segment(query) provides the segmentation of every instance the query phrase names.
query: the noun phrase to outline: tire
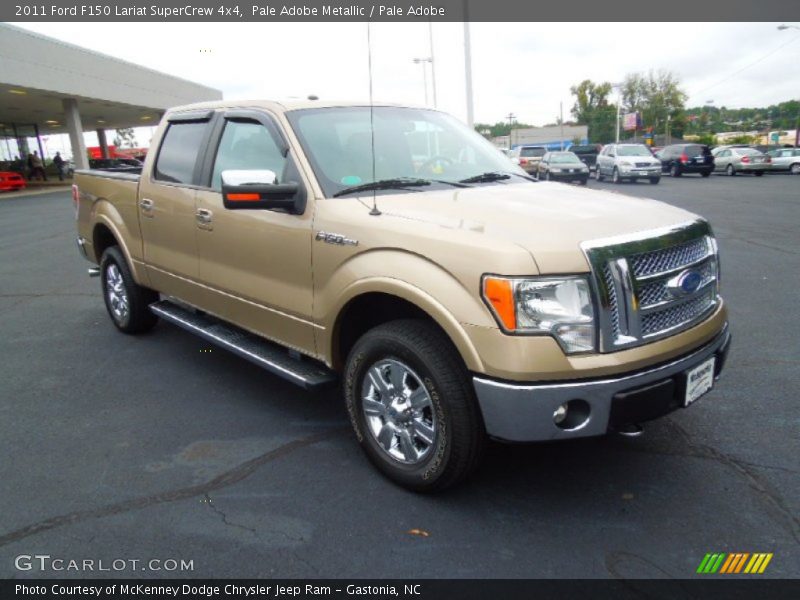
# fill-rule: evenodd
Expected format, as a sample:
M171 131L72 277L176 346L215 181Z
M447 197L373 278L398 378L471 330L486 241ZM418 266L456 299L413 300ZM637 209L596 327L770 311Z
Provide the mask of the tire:
M703 171L702 170L701 175L703 178L707 178L711 175L711 171Z
M736 174L735 168L734 168L732 164L728 164L726 168L726 174L729 176L735 176Z
M545 174L545 180L549 182L550 180L551 182L551 175L549 171L548 170Z
M596 179L599 183L600 182L604 181L605 177L603 174L601 174L599 167L596 171Z
M796 175L800 175L800 163L795 163L790 166L789 170L791 174Z
M344 393L346 406L357 440L372 463L389 479L410 490L421 492L441 491L464 480L477 467L485 441L485 430L469 375L460 357L445 335L432 324L422 320L406 319L389 322L371 329L358 340L349 355L345 367ZM392 395L396 387L402 387L402 394Z
M101 284L105 305L113 323L121 331L128 334L143 333L153 328L159 319L149 309L149 305L159 300L158 293L154 291L139 285L134 280L123 254L117 246L113 246L106 249L101 258Z
M764 172L762 171L758 171L754 172L754 174L755 176L760 177L764 175Z
M650 183L655 185L660 183L660 177L653 177L649 178Z
M582 186L586 186L588 183L588 176L587 178L578 180L579 184Z
M612 181L614 184L618 184L622 183L622 180L619 174L617 167L614 167L613 171L612 172Z
M682 173L680 169L677 165L673 164L670 169L670 173L672 177L681 177Z

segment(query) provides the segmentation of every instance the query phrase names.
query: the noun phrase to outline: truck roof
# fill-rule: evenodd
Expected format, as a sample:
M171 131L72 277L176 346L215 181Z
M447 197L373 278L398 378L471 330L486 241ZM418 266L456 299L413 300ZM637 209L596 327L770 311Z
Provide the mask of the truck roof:
M427 107L401 103L377 102L362 101L293 99L283 100L250 99L245 100L208 101L170 108L167 112L169 114L200 109L235 108L255 107L268 109L273 112L286 112L297 110L315 108L350 107L367 107L371 105L378 107L405 107L435 110Z

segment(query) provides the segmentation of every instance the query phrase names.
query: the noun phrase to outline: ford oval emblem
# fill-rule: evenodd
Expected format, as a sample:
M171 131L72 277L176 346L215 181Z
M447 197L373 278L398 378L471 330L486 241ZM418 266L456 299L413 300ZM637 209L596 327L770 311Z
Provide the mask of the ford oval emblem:
M667 288L673 296L685 296L696 292L701 285L704 278L702 274L695 270L687 270L667 282Z

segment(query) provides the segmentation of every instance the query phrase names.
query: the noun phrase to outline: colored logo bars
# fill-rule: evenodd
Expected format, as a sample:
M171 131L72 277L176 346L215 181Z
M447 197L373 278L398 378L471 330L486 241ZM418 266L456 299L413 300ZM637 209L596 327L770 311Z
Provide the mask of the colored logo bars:
M736 574L740 573L751 574L762 574L766 569L773 556L773 553L709 553L705 555L696 572L699 574Z

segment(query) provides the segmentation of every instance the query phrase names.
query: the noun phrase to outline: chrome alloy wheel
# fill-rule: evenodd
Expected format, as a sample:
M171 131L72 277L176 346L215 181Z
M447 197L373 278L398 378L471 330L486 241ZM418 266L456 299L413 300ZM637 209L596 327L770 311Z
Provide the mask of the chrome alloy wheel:
M108 302L114 317L119 323L124 322L129 313L129 302L122 275L117 265L113 263L108 266L105 275L106 291Z
M430 395L417 374L406 365L394 359L383 359L372 365L367 371L362 384L362 408L366 424L381 449L393 459L404 464L415 465L423 462L435 445L437 434L437 423L433 404Z

